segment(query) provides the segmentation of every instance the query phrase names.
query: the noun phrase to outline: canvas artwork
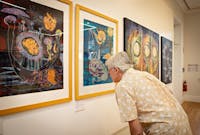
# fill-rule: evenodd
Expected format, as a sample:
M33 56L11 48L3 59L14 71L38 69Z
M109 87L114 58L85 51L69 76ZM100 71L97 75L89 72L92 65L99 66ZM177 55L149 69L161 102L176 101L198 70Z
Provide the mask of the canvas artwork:
M7 96L29 93L46 91L59 89L63 88L63 12L28 0L13 0L9 3L11 1L7 0L0 3L0 44L0 97Z
M151 74L152 74L158 78L159 78L159 35L156 33L152 33L151 40L151 61L150 59L151 63L150 61L151 66L150 70L149 70Z
M124 49L128 54L135 69L143 71L146 71L152 74L158 78L159 78L159 34L156 33L143 26L140 25L126 18L124 18Z
M113 29L112 27L108 27L104 25L85 19L84 20L84 67L83 77L84 79L84 86L85 86L108 83L113 82L108 74L108 71L105 65L105 61L106 61L108 57L112 55L113 43Z
M161 37L161 81L167 84L172 82L172 41L171 41L168 39L164 37Z

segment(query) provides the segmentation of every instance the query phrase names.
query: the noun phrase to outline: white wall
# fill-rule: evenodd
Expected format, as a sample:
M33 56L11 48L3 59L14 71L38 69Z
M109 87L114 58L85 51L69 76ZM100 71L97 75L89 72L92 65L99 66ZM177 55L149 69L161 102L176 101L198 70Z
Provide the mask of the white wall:
M173 46L173 79L173 91L175 96L181 104L183 101L183 94L182 90L183 74L182 70L183 64L183 51L184 39L183 41L184 35L183 36L184 30L184 16L183 12L176 2L173 0L165 0L169 7L173 10L174 18L174 23Z
M114 94L110 94L105 96L97 97L86 100L78 101L71 101L73 102L48 107L25 112L2 117L1 116L0 121L2 118L2 129L0 128L4 135L110 135L115 133L123 127L128 125L120 123L119 115L117 106L115 100ZM118 20L119 22L119 31L118 36L119 46L119 50L123 50L123 17L126 17L148 28L173 41L173 24L174 16L177 16L181 21L182 15L177 9L175 4L174 4L173 0L153 0L149 1L145 0L105 0L74 0L74 5L77 3L102 13ZM169 85L173 89L173 83Z
M199 38L200 32L199 26L200 22L200 12L195 12L197 13L189 13L185 15L185 31L187 31L184 35L185 42L184 51L184 65L185 69L184 78L188 83L188 91L189 92L185 93L184 98L185 100L194 101L200 102L200 59L199 61L200 55L200 36ZM187 68L188 64L199 64L198 71L188 72Z
M183 42L182 44L183 37L181 33L183 32L182 27L182 25L178 22L176 22L174 26L174 79L173 77L174 83L173 81L174 85L174 90L176 90L176 97L179 101L181 104L183 101L183 95L182 97L183 93L182 91L183 75L182 69L183 65Z

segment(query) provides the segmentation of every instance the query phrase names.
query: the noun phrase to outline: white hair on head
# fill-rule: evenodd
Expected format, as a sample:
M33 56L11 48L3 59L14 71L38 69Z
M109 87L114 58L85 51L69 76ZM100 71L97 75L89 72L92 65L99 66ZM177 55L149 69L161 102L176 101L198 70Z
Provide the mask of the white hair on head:
M134 66L130 63L130 60L126 52L122 51L124 52L120 52L110 57L106 62L107 63L105 63L108 68L108 70L114 67L117 67L124 72L128 69Z

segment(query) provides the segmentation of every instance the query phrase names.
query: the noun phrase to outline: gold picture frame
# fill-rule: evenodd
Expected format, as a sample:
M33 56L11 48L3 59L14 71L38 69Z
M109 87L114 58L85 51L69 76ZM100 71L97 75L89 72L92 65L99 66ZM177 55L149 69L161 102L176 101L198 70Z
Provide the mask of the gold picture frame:
M55 1L43 0L31 0L32 4L37 4L41 7L31 5L27 6L27 8L32 6L38 8L35 12L40 13L46 12L47 17L52 15L48 11L48 9L53 10L51 11L61 12L62 18L57 17L58 21L57 22L56 29L52 30L49 26L45 26L45 24L37 25L39 27L45 28L48 30L42 30L35 33L40 34L40 38L45 35L44 33L50 31L48 37L54 38L53 36L58 36L61 38L56 38L52 45L55 46L53 51L56 53L56 40L62 41L57 48L61 48L60 46L63 48L58 50L61 52L55 61L60 60L56 64L60 66L58 70L62 70L55 73L61 74L61 79L62 81L61 86L57 89L52 88L47 90L40 91L34 92L29 92L20 94L16 94L5 96L0 96L0 116L11 114L15 113L34 109L53 105L68 102L72 100L72 19L73 5L70 0L59 0ZM21 3L21 8L19 3L1 3L3 4L7 4L12 7L24 9L22 10L26 11L26 3ZM31 29L37 30L30 26L35 24L33 23L28 27L24 27L27 34L28 33L35 32L30 30ZM47 81L51 81L52 85L58 80L52 80L48 75L52 77L51 75L55 75L56 74L51 74L47 72L47 77ZM24 16L30 20L31 17L25 11ZM61 26L62 29L57 31L57 25ZM40 14L42 15L34 18L41 18L45 14ZM44 39L40 42L44 47ZM48 60L53 58L49 55ZM63 20L59 24L58 23L59 20ZM34 8L27 10L35 10ZM44 6L47 8L40 8ZM38 85L38 89L41 89ZM52 49L48 51L52 51L53 47ZM39 83L39 80L36 81ZM48 86L51 87L51 84ZM41 12L39 11L37 10L41 10ZM1 88L0 92L2 92ZM31 86L28 87L31 88ZM45 66L46 67L49 65Z
M80 100L107 94L114 92L113 87L114 89L114 84L111 79L108 73L107 67L105 66L105 62L107 58L116 53L118 49L118 20L114 19L103 14L88 8L77 4L75 8L76 8L76 24L75 47L75 100Z

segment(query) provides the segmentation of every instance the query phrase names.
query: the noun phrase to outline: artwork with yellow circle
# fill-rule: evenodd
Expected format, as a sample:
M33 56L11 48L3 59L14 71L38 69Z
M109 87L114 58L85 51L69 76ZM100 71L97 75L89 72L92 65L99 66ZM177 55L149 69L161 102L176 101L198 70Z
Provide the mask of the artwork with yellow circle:
M84 19L84 52L83 59L84 57L83 76L83 82L84 86L88 86L100 84L111 83L112 81L108 73L108 71L105 65L105 61L112 55L113 55L113 47L114 43L113 30L115 30L111 27L106 26L102 24L86 19Z
M63 11L52 8L35 2L29 1L20 0L16 0L9 3L5 3L0 6L1 19L0 32L0 40L1 44L0 51L0 56L2 59L0 62L0 79L1 81L0 86L0 97L18 95L30 93L34 93L53 90L63 89L63 23L64 15ZM15 7L11 5L19 5ZM27 10L23 10L24 7Z
M158 34L147 28L127 18L124 18L124 49L128 54L135 69L143 71L146 71L152 74L158 78L159 78L159 34Z

